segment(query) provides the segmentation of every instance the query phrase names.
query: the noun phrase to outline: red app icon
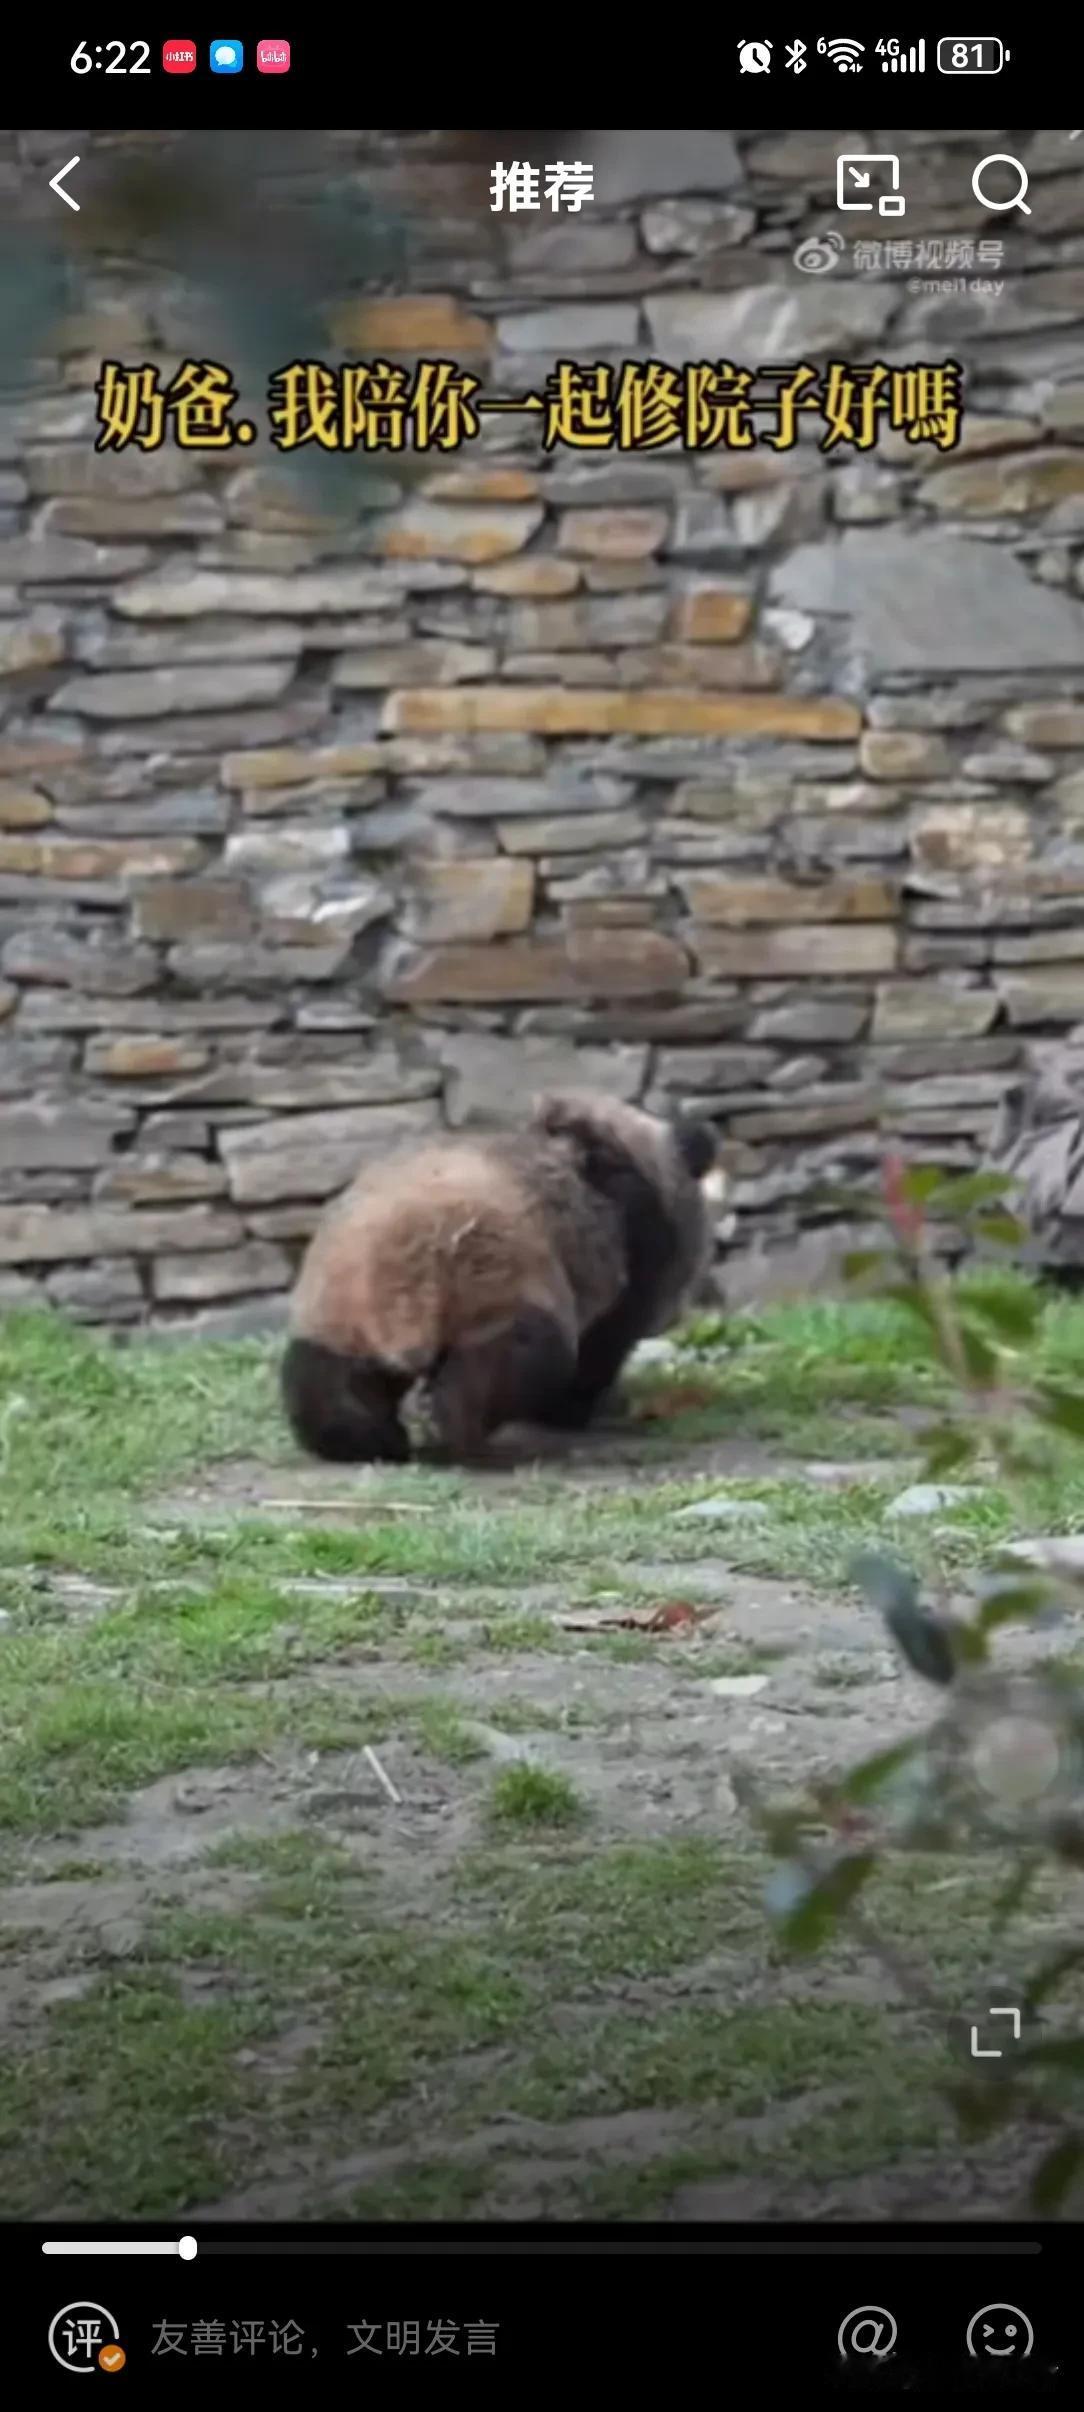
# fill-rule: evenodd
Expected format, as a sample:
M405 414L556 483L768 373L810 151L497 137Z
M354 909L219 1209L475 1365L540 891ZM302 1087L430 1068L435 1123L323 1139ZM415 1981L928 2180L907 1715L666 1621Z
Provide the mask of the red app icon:
M289 71L291 60L290 42L279 39L264 39L257 42L256 60L258 72L270 74L282 74Z
M187 39L170 39L163 42L162 59L163 71L172 74L187 74L195 71L197 60L196 44Z

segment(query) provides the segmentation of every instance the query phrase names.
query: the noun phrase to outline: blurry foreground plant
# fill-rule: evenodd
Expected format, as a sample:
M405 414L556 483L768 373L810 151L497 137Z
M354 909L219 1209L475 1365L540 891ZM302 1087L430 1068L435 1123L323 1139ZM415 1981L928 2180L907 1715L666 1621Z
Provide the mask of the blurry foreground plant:
M964 2143L986 2138L1014 2123L1042 2133L1028 2176L1030 2206L1037 2216L1059 2216L1084 2182L1084 1902L1084 1685L1074 1670L1053 1663L1036 1674L1007 1674L992 1655L997 1628L1013 1621L1059 1622L1067 1597L1084 1598L1084 1581L1069 1566L1045 1574L1004 1556L981 1584L970 1615L927 1600L912 1570L888 1556L866 1552L853 1564L853 1578L882 1616L896 1649L941 1700L928 1729L879 1752L800 1800L772 1805L744 1769L733 1780L776 1857L767 1904L785 1949L815 1953L844 1928L879 1960L902 1999L935 2021L949 2044L945 2088ZM1084 1440L1084 1397L1027 1372L1022 1351L1037 1338L1044 1303L1039 1293L971 1276L964 1287L944 1265L945 1224L962 1229L966 1241L1017 1247L1024 1235L1004 1203L1009 1181L991 1172L955 1179L890 1158L884 1165L878 1212L885 1243L850 1258L846 1271L864 1295L887 1297L920 1325L931 1353L953 1383L956 1404L920 1435L927 1479L982 1462L1010 1489L1048 1464L1052 1444ZM1038 1959L1011 2000L1020 2010L1020 2040L998 2037L1002 2058L975 2059L970 2026L937 1997L936 1974L916 1967L872 1925L864 1904L870 1881L906 1852L993 1854L1003 1870L991 1932L1001 1935L1041 1883L1059 1925L1055 1946Z

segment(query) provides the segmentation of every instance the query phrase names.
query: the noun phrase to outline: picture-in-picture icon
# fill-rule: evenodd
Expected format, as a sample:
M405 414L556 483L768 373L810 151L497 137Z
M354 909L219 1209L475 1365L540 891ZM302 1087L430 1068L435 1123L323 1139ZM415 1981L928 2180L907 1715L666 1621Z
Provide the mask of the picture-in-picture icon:
M903 217L907 203L900 187L900 161L898 156L886 154L841 155L837 160L836 206L842 210L874 212L887 217Z

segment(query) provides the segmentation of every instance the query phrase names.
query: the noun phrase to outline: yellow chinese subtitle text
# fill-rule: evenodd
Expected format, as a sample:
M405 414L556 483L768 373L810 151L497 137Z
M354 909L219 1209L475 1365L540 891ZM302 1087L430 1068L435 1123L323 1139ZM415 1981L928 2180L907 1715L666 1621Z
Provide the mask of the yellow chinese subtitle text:
M292 362L268 382L267 415L271 444L283 453L308 445L334 452L452 452L477 438L487 413L522 414L538 423L541 450L653 452L673 447L689 452L751 449L791 450L819 420L821 452L874 450L884 429L945 453L957 447L963 419L963 369L954 361L895 366L884 363L741 367L724 362L668 364L650 360L617 365L557 362L538 393L482 397L479 379L449 361L421 361L410 370L381 361L332 367L318 362ZM252 444L257 432L252 420L232 416L240 396L229 371L215 363L186 361L167 383L153 367L104 362L97 386L99 451L156 450L169 440L184 449L220 449Z

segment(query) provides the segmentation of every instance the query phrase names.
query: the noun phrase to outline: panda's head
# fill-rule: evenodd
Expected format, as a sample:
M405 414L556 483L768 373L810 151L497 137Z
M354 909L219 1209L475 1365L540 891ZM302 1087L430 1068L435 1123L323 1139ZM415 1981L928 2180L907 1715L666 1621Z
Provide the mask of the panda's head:
M534 1106L534 1126L568 1143L584 1180L607 1198L621 1216L639 1281L648 1282L658 1299L657 1319L660 1329L702 1278L713 1250L716 1202L725 1194L725 1181L717 1165L717 1135L709 1123L674 1112L663 1117L603 1095L575 1092L541 1097Z

